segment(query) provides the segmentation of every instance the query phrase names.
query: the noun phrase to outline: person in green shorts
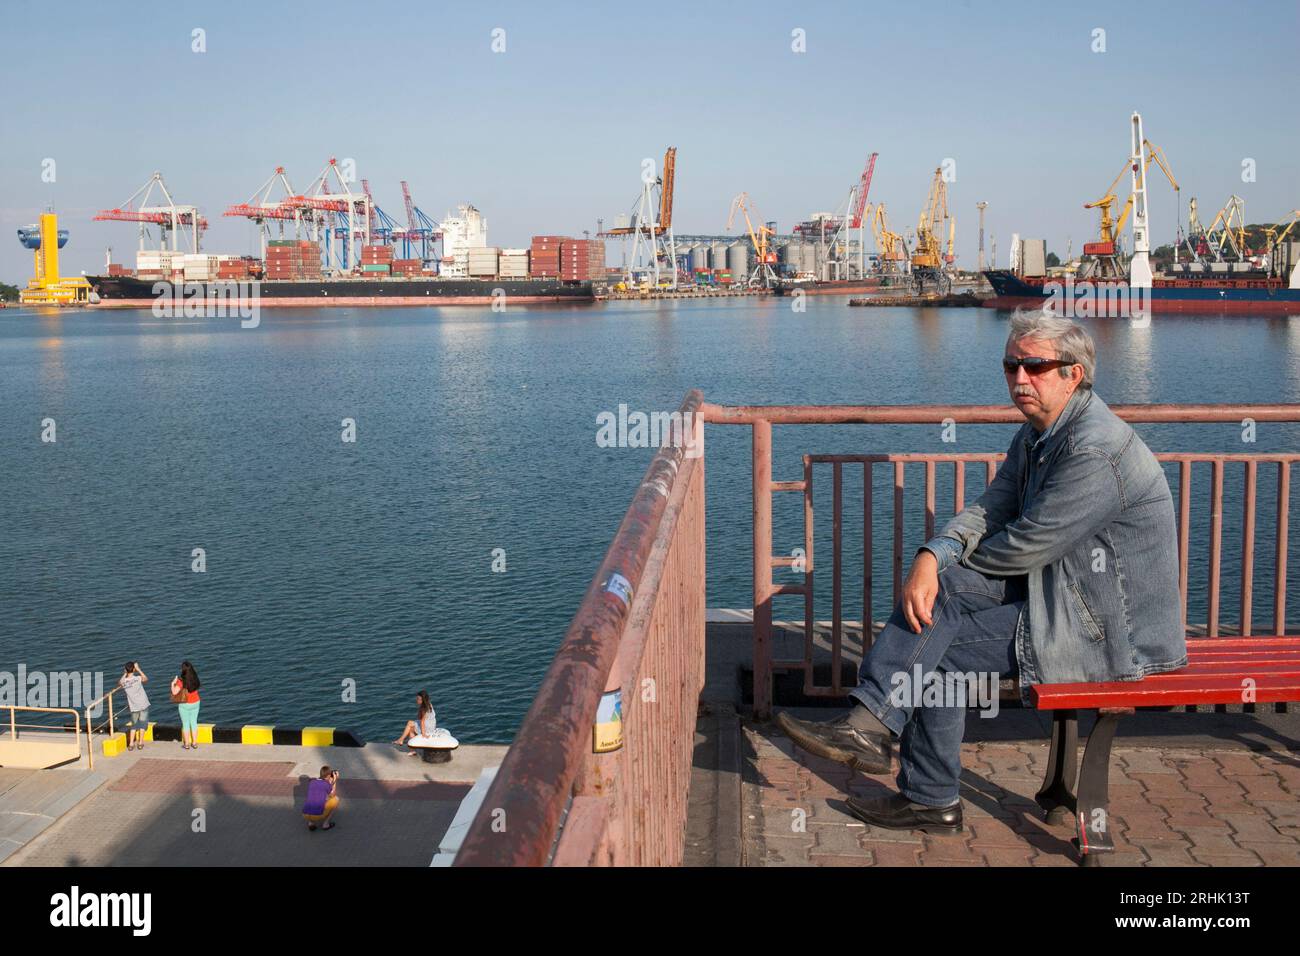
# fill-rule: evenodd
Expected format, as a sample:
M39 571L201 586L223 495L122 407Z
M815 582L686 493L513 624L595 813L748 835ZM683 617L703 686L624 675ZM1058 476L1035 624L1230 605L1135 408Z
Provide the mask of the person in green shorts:
M172 699L177 702L182 728L182 749L197 749L197 727L200 704L199 688L201 683L193 664L187 660L182 663L179 675L173 678L171 689Z

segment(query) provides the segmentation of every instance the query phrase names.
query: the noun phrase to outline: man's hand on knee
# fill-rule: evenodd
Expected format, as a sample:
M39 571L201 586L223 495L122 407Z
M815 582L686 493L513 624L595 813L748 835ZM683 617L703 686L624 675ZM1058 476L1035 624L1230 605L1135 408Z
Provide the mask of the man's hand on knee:
M920 634L924 626L929 626L932 622L932 612L938 589L938 566L937 559L930 551L922 550L915 559L902 590L901 606L905 617L912 629Z

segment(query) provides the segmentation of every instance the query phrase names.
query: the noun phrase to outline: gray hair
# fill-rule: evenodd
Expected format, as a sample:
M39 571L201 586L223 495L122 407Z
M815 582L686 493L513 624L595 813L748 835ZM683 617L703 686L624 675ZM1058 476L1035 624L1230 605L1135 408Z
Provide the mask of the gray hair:
M1058 317L1047 310L1028 310L1016 309L1011 318L1007 344L1027 338L1037 338L1052 344L1060 360L1083 367L1083 377L1079 389L1092 389L1096 365L1095 348L1092 338L1084 328L1070 319ZM1069 377L1070 369L1068 364L1058 370L1062 377Z

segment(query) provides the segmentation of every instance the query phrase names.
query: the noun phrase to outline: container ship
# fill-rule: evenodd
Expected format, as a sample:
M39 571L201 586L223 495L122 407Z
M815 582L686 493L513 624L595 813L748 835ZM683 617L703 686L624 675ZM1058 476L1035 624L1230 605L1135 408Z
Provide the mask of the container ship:
M565 282L557 279L395 278L342 277L313 280L260 280L255 289L260 307L397 306L491 305L502 295L509 304L595 301L591 281ZM160 279L142 279L131 275L87 276L91 287L90 306L102 308L150 308L158 298L153 289ZM202 296L227 295L232 305L250 289L231 277L211 280L184 280L184 289L176 294L185 298L201 296L192 289L200 287Z
M105 308L150 308L162 293L179 300L215 299L264 307L492 305L503 297L510 304L595 301L596 285L604 278L604 242L558 236L534 236L531 248L509 249L485 246L486 224L472 207L463 206L460 217L444 220L444 230L459 229L439 273L431 272L422 258L397 259L392 245L362 245L360 260L353 268L325 271L320 243L308 240L275 240L268 242L263 258L189 254L165 250L140 250L134 271L110 263L105 275L88 276L90 305Z

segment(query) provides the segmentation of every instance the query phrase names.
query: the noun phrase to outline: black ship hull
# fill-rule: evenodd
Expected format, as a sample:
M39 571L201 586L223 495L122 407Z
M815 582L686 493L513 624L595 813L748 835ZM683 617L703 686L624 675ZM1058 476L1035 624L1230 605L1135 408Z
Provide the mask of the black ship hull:
M177 302L219 300L235 303L255 303L262 307L322 306L465 305L491 305L501 300L508 304L595 301L592 282L567 282L556 279L340 278L309 280L244 281L230 280L176 283L125 276L87 276L92 288L92 305L107 308L150 308L161 298L170 298Z

